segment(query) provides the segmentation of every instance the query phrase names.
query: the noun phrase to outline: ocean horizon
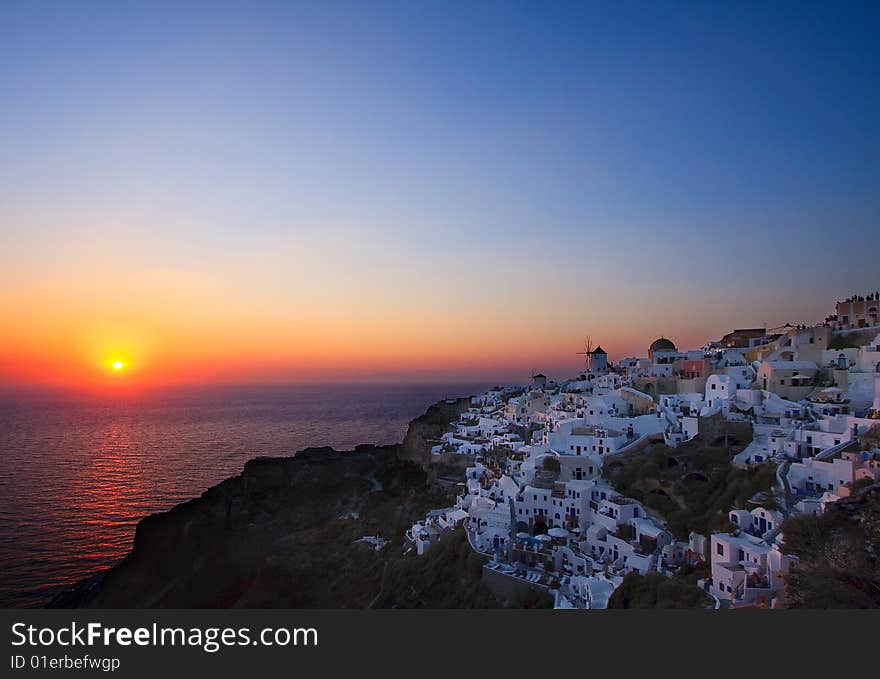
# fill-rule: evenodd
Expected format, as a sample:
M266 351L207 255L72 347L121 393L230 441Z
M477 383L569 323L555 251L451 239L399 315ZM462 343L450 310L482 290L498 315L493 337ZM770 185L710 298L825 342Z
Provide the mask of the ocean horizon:
M360 444L394 444L402 441L408 422L438 400L480 392L487 384L338 384L187 387L102 395L59 390L4 390L0 395L0 570L0 607L40 606L77 581L114 564L130 550L136 524L142 518L198 496L213 485L239 473L247 460L260 456L288 456L309 447L330 446L344 451Z

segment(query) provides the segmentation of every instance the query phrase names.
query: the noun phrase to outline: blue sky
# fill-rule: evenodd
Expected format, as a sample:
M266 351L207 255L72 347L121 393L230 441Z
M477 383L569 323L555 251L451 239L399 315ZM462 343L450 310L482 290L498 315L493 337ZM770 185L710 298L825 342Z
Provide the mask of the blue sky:
M62 297L45 282L45 271L62 269L77 280L139 272L139 280L120 287L128 296L149 297L153 278L167 270L259 294L271 311L300 299L305 281L289 269L307 269L321 303L346 315L349 293L382 318L424 304L440 318L455 312L454 300L479 287L496 289L495 302L478 317L489 326L517 329L510 307L524 306L569 342L587 327L606 326L621 345L641 346L643 335L680 333L693 342L736 325L820 320L838 297L877 288L880 201L880 5L844 3L252 3L6 2L0 10L0 154L0 238L7 246L0 279L49 305ZM546 349L543 332L518 329L524 344ZM15 315L15 299L2 307ZM113 305L113 291L99 295Z

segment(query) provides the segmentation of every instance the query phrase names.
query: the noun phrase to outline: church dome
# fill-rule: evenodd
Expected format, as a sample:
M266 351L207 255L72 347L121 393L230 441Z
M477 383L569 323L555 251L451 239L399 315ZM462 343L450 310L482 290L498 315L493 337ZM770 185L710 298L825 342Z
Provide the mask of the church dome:
M655 340L650 346L648 352L649 359L653 359L654 354L657 352L677 351L677 348L671 340L662 337Z

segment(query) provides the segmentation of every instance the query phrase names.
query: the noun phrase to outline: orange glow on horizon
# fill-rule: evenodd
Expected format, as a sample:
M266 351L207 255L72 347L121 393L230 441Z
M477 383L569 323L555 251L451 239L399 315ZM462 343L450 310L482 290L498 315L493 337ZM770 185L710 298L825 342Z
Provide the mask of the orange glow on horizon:
M412 286L401 286L398 279L380 280L363 276L354 287L348 277L328 277L306 259L285 290L273 285L271 254L264 266L230 265L229 280L199 271L157 269L153 266L122 267L111 257L88 253L85 263L58 262L55 270L29 281L23 271L17 285L0 291L0 316L11 322L0 324L0 386L55 386L92 389L126 390L188 384L357 382L366 381L515 383L538 370L558 379L575 375L584 367L580 352L586 333L605 348L614 362L626 356L645 356L650 342L661 334L672 338L680 348L698 346L714 335L696 326L686 310L659 312L652 307L633 317L631 309L599 296L583 306L574 306L566 299L548 304L512 285L500 294L510 297L489 312L479 304L456 302L473 293L473 282L463 279L435 289L411 270ZM284 276L291 269L284 260Z
M189 317L167 300L141 298L142 306L121 318L107 319L87 301L74 308L39 300L26 308L6 309L18 322L0 330L0 385L24 385L123 390L190 384L355 382L362 381L455 382L515 382L538 370L557 378L572 377L584 367L577 353L582 347L585 323L576 319L557 325L538 317L533 325L524 326L518 318L497 317L494 324L486 324L463 308L453 324L442 313L424 308L406 313L374 306L372 314L351 307L315 309L295 308L288 316L264 313L259 307L246 309L230 302L222 308L192 305ZM679 346L697 346L706 339L693 331L677 333L673 324L635 328L610 319L604 329L591 331L594 340L607 350L614 361L629 355L644 356L651 341L662 334L672 337Z

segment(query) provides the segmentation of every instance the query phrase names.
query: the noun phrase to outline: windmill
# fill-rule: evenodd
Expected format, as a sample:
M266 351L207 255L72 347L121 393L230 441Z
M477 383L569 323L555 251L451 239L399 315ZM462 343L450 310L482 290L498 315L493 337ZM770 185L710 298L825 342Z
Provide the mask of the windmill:
M584 350L581 352L576 352L576 355L582 355L585 357L584 360L585 372L589 372L591 370L592 354L593 348L591 338L589 335L585 337L584 344Z

